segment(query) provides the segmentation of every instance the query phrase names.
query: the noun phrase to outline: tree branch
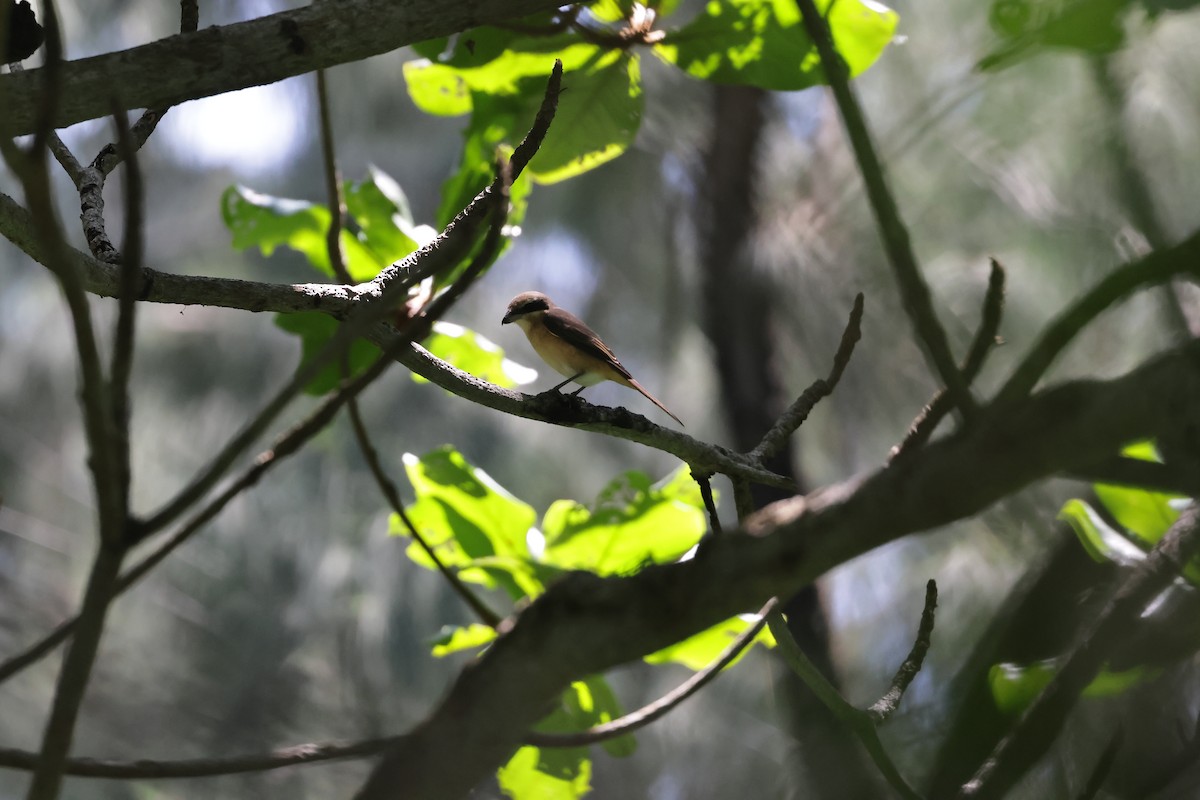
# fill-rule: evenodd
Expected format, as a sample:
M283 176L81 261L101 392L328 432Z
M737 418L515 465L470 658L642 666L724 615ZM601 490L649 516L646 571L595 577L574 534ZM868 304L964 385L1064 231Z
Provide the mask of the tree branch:
M861 337L861 323L864 307L864 296L861 292L857 296L835 357L833 366L827 378L818 380L805 390L779 418L749 455L761 463L775 455L787 439L802 425L817 402L832 393L851 357L855 346Z
M363 800L409 796L436 798L460 797L510 755L547 706L572 680L641 657L775 596L793 593L833 567L885 543L971 515L1036 480L1094 462L1129 441L1152 436L1193 419L1200 404L1200 344L1190 342L1115 380L1066 384L1025 398L1007 413L939 441L871 475L768 506L745 522L741 531L714 539L702 556L677 564L652 566L630 577L604 578L574 572L519 614L511 628L459 677L435 711L388 754L358 796Z
M1005 271L996 259L992 259L988 286L985 294L980 324L961 369L965 381L970 385L978 375L988 355L996 345L998 332L1003 310L1005 283ZM951 397L944 387L932 399L913 422L903 441L891 449L890 458L895 459L910 450L921 446L930 438L940 422L952 409Z
M1002 797L1045 752L1057 736L1080 694L1096 676L1115 647L1130 638L1144 609L1178 574L1200 548L1200 506L1192 503L1143 561L1124 582L1099 616L1082 635L1079 643L1013 729L997 746L969 782L962 787L960 797L978 800Z
M957 367L945 334L934 309L930 291L922 275L913 252L909 235L886 181L885 175L861 109L850 86L848 70L836 48L827 22L817 11L814 0L798 0L804 26L820 57L820 63L839 109L845 129L855 155L889 260L895 273L904 305L928 361L947 389L955 406L966 419L978 410L967 383Z
M108 100L116 86L123 109L161 108L200 98L260 85L384 53L409 44L558 7L560 0L475 0L469 3L448 3L441 0L342 0L336 3L317 3L235 24L209 27L192 33L173 36L130 49L63 63L62 76L64 91L52 120L55 128L110 114ZM10 136L33 132L43 90L44 68L0 77L0 95L6 96L5 130Z

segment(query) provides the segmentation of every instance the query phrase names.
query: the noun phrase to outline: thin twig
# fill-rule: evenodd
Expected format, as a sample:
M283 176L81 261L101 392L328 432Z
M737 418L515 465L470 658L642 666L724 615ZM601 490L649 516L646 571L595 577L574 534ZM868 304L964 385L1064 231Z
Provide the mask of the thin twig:
M119 469L118 488L123 515L128 515L128 499L131 476L129 433L130 410L129 383L133 361L136 306L135 292L143 262L144 191L142 177L124 111L114 109L118 146L126 163L126 173L124 185L125 227L123 238L124 255L120 270L120 291L110 373L112 421L111 426L115 465Z
M937 585L931 578L927 583L924 606L916 638L909 654L899 668L889 688L878 701L867 709L867 714L878 724L886 721L897 708L905 692L922 667L924 659L930 646L935 622L935 611L937 604Z
M691 469L691 474L698 485L710 522L712 536L722 536L722 528L715 503L711 482L712 474Z
M1094 800L1102 789L1111 771L1123 741L1124 735L1123 728L1119 727L1105 748L1092 772L1084 789L1076 800Z
M1110 653L1120 642L1129 641L1136 629L1143 610L1178 574L1200 547L1200 506L1191 504L1142 562L1123 583L1101 613L1080 638L1079 643L1061 665L1055 675L1005 738L1000 741L969 782L962 787L959 797L976 799L1002 797L1046 751L1060 732L1068 714L1085 687L1095 678Z
M116 593L122 593L189 539L240 493L257 483L270 468L298 450L329 423L347 400L356 396L382 374L395 359L397 353L438 319L478 276L498 252L508 204L502 203L496 206L497 217L484 243L463 275L448 289L431 302L421 314L408 321L395 340L365 371L344 382L307 417L279 437L271 448L259 454L253 465L171 536L120 577ZM0 682L6 680L46 655L71 635L82 621L79 616L62 623L44 638L21 653L0 664ZM148 535L144 525L137 530L140 536Z
M264 771L341 759L370 757L378 754L404 739L402 735L345 743L333 742L301 744L265 753L227 757L161 761L142 759L130 762L70 757L65 764L65 774L80 777L126 780L144 780L212 777ZM10 748L0 748L0 767L32 771L37 761L37 754Z
M395 484L387 476L362 418L356 398L351 397L347 399L346 407L359 448L377 484L388 503L451 586L483 622L494 628L503 619L479 599L453 571L449 569L412 523L407 514ZM328 208L331 220L326 239L327 252L334 273L344 284L352 284L353 280L348 271L341 242L342 220L345 207L336 160L329 102L324 70L317 70L317 79L319 121ZM348 379L350 375L348 358L343 353L342 364L343 378ZM502 192L495 196L507 203L507 195Z
M833 367L826 378L818 379L803 392L779 418L749 455L761 464L776 454L790 436L803 424L817 402L832 393L851 357L855 346L861 337L861 323L864 307L864 294L858 293L834 359Z
M868 713L849 704L804 653L795 641L781 613L777 611L767 616L768 625L777 642L777 648L787 664L814 693L823 705L857 737L889 784L906 800L920 800L920 796L909 786L892 761L879 739L874 719Z
M1085 326L1115 303L1143 288L1162 283L1178 275L1200 276L1200 239L1193 237L1172 249L1152 252L1140 259L1117 268L1051 322L996 396L992 404L997 407L1005 406L1027 396L1057 357Z
M998 331L1002 316L1005 290L1005 272L1001 264L993 257L981 314L981 321L961 369L964 379L969 385L973 383L997 342ZM904 453L920 447L928 440L940 422L952 409L949 392L944 389L938 391L913 422L903 441L892 449L889 458L893 460Z
M582 747L628 734L657 720L708 684L750 644L754 641L777 606L777 599L771 599L759 612L759 619L739 635L714 662L694 674L686 681L667 694L650 704L610 722L576 733L548 733L532 732L525 735L524 743L542 747Z
M937 318L930 291L922 275L913 252L909 235L890 190L863 114L850 86L847 67L836 49L827 22L819 13L813 0L797 0L804 26L820 57L821 66L832 91L858 164L889 260L895 273L904 305L928 361L949 391L954 405L967 420L978 410L967 383L958 369L950 349L945 332Z
M345 207L341 189L341 180L335 157L331 118L325 73L324 69L316 71L316 81L318 100L318 112L321 141L323 169L326 187L327 205L330 215L330 223L326 236L327 251L334 276L343 283L351 286L354 282L346 266L341 240Z
M221 478L244 450L264 432L278 415L326 365L340 358L350 345L385 316L416 278L396 269L408 264L418 273L435 267L446 268L445 258L448 254L469 252L477 226L486 220L491 198L499 186L499 177L461 213L434 242L380 274L372 283L383 287L379 295L351 313L325 345L306 362L249 423L238 432L194 479L145 522L147 532L158 530L176 519L211 489ZM523 165L527 163L543 139L557 105L557 96L561 78L561 62L557 60L534 126L514 153L510 163L513 177L517 175L517 155L521 155ZM456 282L442 297L452 303L469 283ZM401 341L393 350L398 354L408 346L409 341ZM412 342L423 339L424 335L413 337ZM396 279L390 281L384 278L385 273Z
M54 800L58 795L68 754L70 750L80 707L86 691L100 641L107 612L116 593L116 584L125 549L119 544L113 546L102 540L99 545L85 591L75 633L59 673L49 717L44 730L38 759L27 795L27 800Z

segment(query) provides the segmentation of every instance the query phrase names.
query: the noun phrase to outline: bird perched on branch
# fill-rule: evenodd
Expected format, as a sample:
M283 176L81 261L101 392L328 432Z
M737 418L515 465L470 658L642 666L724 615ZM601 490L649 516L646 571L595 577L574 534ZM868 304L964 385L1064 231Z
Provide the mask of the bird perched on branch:
M585 388L609 379L640 393L682 426L682 421L638 383L620 362L610 348L584 323L572 314L557 306L543 293L530 291L517 295L509 304L501 324L515 323L523 330L533 348L548 366L567 378L550 391L556 391L572 381L580 385L575 394Z

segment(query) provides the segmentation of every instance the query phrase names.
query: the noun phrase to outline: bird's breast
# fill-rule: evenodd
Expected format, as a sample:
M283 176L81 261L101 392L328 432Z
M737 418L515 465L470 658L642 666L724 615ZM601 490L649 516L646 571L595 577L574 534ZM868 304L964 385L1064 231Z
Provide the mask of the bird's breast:
M525 331L532 347L551 368L564 377L571 378L582 372L574 382L582 386L590 386L607 379L608 377L594 370L595 360L549 331L542 325L530 325Z

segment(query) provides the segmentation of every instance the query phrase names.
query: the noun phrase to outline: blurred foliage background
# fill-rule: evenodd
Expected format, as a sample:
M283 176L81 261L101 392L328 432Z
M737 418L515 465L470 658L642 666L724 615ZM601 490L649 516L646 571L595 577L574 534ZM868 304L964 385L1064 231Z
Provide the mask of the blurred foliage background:
M1200 202L1200 105L1196 15L1130 4L1116 19L1124 40L1110 53L1032 48L981 71L980 60L1005 50L1004 25L1034 5L897 1L901 36L856 84L956 352L963 353L976 324L991 255L1008 267L1004 341L979 382L986 392L1055 311L1118 263L1191 231ZM467 622L467 612L438 576L407 561L343 418L219 517L207 530L115 605L76 739L75 753L114 758L183 758L260 751L285 744L399 733L418 722L467 657L434 660L427 644L443 624ZM545 291L601 332L635 374L703 439L727 444L710 344L699 330L699 287L701 162L711 126L713 88L645 57L646 113L636 145L621 158L583 177L534 191L522 236L450 317L494 340L523 365L538 366L522 335L498 325L509 298L528 288ZM773 321L778 375L793 396L827 371L855 292L867 294L864 338L837 393L819 407L797 437L797 465L813 487L878 466L936 387L914 345L831 100L821 89L770 96L759 165L753 259L786 312ZM1065 481L1030 489L967 523L887 546L837 570L822 580L833 654L846 695L862 705L876 698L912 641L927 577L939 580L942 608L930 659L882 737L908 777L922 784L957 698L954 679L1014 584L1044 562L1063 534L1053 522L1062 500L1083 490ZM75 355L61 299L48 273L4 242L0 254L0 655L13 654L74 610L92 549L93 505L78 417ZM220 194L231 184L321 202L324 196L312 76L173 108L140 156L148 197L147 264L167 271L291 282L316 279L300 255L235 252L220 216ZM181 485L295 367L300 347L266 317L225 309L145 305L140 310L134 385L134 509L150 509ZM629 760L595 759L597 798L816 797L797 770L797 746L781 724L774 655L757 650L727 676L643 733ZM391 474L402 477L401 456L449 443L540 512L558 497L590 502L610 479L631 468L661 478L677 466L667 456L629 443L498 415L413 381L397 367L363 398L364 413ZM433 223L440 184L454 166L463 120L420 114L404 92L402 50L329 72L339 164L348 180L376 165L399 180L420 223ZM367 763L345 762L244 777L132 784L71 779L64 795L71 798L345 797L365 778ZM1181 332L1158 293L1134 298L1086 332L1058 366L1055 378L1116 375ZM178 23L175 3L104 1L62 8L68 58L120 49L172 34ZM1057 756L1026 779L1019 796L1051 797L1089 770L1125 697L1081 707ZM58 665L54 656L0 687L0 743L34 749ZM627 709L647 702L687 677L683 667L636 665L616 671L612 682ZM299 5L269 0L203 2L201 25L221 24ZM75 152L88 154L113 137L106 124L93 121L63 132ZM1186 672L1175 672L1178 724L1190 731L1200 699ZM656 418L638 397L609 383L588 391L592 402L624 405ZM81 248L70 184L60 175L61 215ZM0 798L23 794L25 775L0 769ZM120 229L119 175L110 185L109 227ZM116 303L95 299L97 313L110 320ZM0 191L18 193L13 176L0 172ZM1131 180L1149 186L1151 205L1131 190ZM536 391L558 381L543 369Z

